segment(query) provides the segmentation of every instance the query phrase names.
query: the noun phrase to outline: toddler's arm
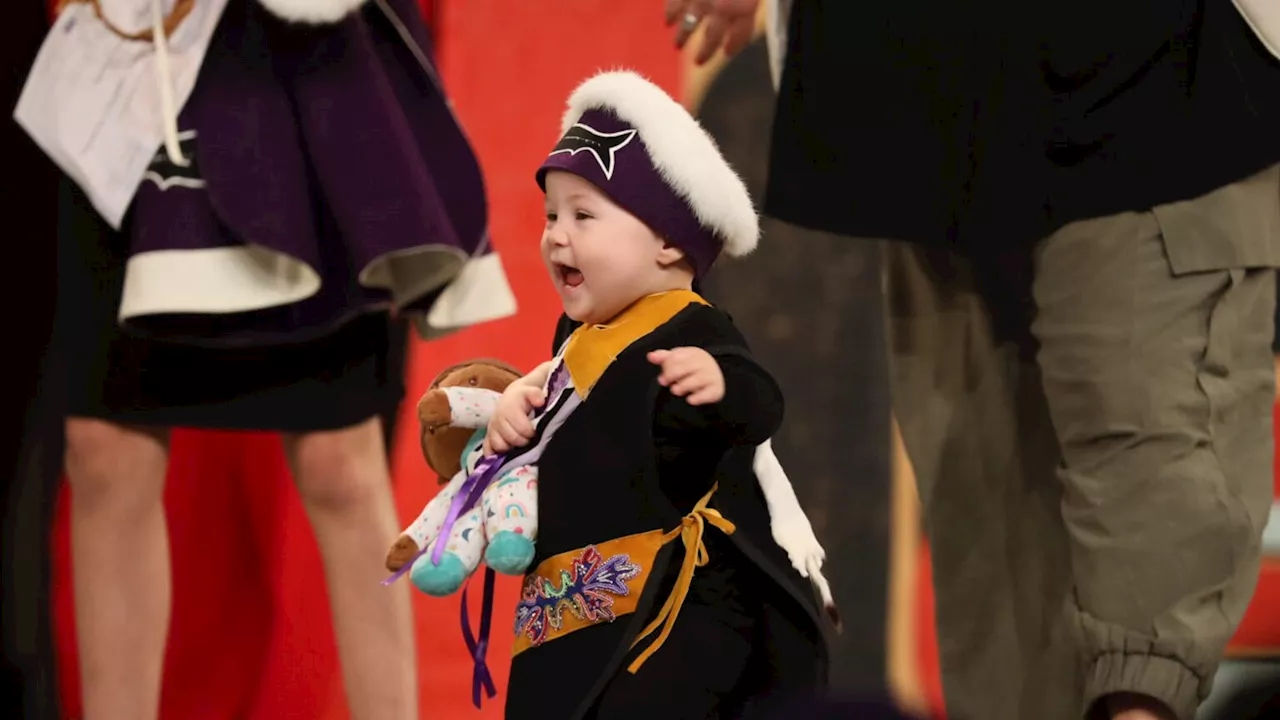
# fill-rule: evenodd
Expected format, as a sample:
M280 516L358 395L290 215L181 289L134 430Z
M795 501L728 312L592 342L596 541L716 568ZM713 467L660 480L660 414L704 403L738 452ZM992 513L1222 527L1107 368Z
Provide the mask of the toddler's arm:
M485 454L506 452L515 447L523 447L534 435L534 427L529 414L544 402L543 389L555 361L546 361L528 374L512 382L502 394L490 419L484 444Z
M730 445L756 445L770 438L780 427L784 412L784 399L775 379L744 351L734 349L711 353L719 367L724 379L724 395L718 402L694 406L664 389L658 410L658 421L670 430L700 434L709 433Z

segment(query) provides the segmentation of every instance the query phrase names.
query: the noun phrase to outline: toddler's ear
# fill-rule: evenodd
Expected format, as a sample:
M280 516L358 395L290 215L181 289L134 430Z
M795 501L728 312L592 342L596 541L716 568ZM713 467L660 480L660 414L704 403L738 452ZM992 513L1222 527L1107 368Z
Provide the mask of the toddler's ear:
M658 261L661 266L665 268L679 263L687 259L684 251L664 239L662 247L658 255Z

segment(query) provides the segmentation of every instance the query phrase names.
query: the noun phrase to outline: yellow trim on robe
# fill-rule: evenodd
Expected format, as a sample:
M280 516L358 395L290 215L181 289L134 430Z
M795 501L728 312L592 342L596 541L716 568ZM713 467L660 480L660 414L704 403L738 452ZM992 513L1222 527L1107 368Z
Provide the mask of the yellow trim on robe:
M596 325L584 324L574 331L567 342L564 353L564 362L578 394L584 399L614 360L631 344L655 330L691 304L710 305L707 301L693 291L675 290L646 296L633 304L608 323Z

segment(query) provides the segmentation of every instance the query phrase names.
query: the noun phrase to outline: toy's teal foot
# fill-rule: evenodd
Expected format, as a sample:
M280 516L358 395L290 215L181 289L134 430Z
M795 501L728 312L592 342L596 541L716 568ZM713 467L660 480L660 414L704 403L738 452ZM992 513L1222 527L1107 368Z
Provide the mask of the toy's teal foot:
M426 594L437 597L447 596L458 590L469 574L461 559L452 553L444 553L438 565L434 565L429 554L420 557L412 567L410 578L414 585Z
M534 552L534 543L530 539L510 531L500 531L492 537L486 550L485 559L486 564L496 572L509 575L522 575L528 567L533 558Z

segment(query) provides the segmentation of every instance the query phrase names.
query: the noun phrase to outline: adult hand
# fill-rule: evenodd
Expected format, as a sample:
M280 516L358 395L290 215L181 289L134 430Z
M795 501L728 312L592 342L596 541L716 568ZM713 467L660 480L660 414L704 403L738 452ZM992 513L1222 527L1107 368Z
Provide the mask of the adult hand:
M756 13L760 0L665 0L665 21L667 26L678 24L675 39L676 48L683 48L699 25L704 27L703 38L694 62L700 65L711 59L721 47L727 55L734 55L749 44L754 34Z

